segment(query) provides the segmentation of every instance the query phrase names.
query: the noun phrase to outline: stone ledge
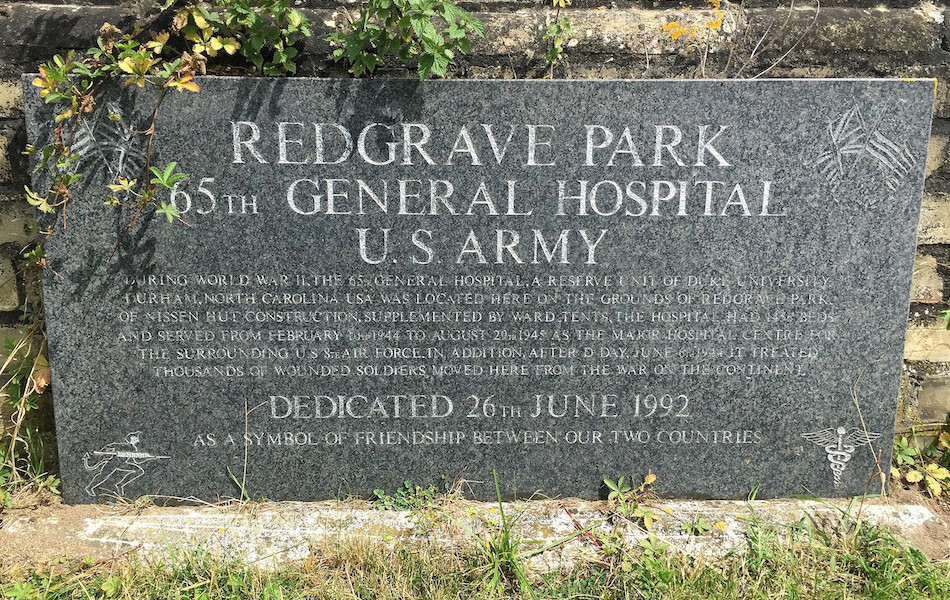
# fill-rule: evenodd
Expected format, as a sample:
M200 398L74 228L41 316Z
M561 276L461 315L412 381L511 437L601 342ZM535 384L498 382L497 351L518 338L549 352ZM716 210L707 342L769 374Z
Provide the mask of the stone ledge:
M228 558L239 558L266 568L291 560L305 559L323 545L351 541L386 543L432 544L444 548L465 548L474 544L473 535L489 535L499 520L498 504L456 501L436 510L417 512L367 510L361 502L275 503L249 503L245 509L230 510L224 507L138 509L132 506L53 506L30 511L8 512L0 530L0 553L15 559L18 547L43 548L43 555L22 557L33 564L67 555L106 559L133 550L145 557L166 555L172 549L200 547ZM809 518L815 522L836 522L850 509L849 517L884 526L913 542L915 537L938 541L950 537L947 526L926 506L890 504L877 498L851 510L847 500L707 501L667 501L647 503L660 516L650 532L625 522L609 523L605 504L568 499L505 503L504 508L515 537L521 538L525 550L572 538L527 561L530 567L541 572L570 568L580 560L597 559L598 550L580 530L617 531L631 546L653 535L679 551L697 556L718 557L745 550L749 523L792 525ZM722 523L714 535L690 536L683 532L681 525L701 518L711 524Z

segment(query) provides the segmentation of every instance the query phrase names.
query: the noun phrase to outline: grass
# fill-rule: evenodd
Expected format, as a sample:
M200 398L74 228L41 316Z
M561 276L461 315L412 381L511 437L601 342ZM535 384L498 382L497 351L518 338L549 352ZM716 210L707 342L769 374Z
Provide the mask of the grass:
M719 559L700 559L672 552L655 538L628 548L619 536L603 540L597 560L585 562L569 572L540 575L523 569L531 585L526 587L519 576L485 577L485 556L475 543L451 553L440 547L373 544L363 541L342 542L314 551L308 560L267 572L199 549L188 552L168 550L163 558L146 561L134 556L104 563L70 562L29 569L16 565L0 565L0 597L29 600L69 598L174 599L268 599L317 598L330 600L395 599L441 600L496 597L601 600L655 599L662 600L755 600L770 599L839 600L950 599L950 566L932 563L921 553L904 545L887 531L843 519L831 525L806 522L785 529L758 524L750 525L744 550Z

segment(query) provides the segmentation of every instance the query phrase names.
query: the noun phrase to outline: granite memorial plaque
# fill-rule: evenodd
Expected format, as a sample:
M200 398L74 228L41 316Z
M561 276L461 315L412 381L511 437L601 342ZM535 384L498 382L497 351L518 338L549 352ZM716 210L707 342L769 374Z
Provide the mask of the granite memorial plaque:
M76 137L85 176L81 194L55 222L44 285L64 497L73 503L146 494L210 499L238 495L237 478L254 498L318 499L464 477L477 497L493 496L492 469L507 493L597 497L604 478L655 472L660 495L723 498L804 494L840 496L880 489L874 478L890 457L933 94L932 81L812 80L726 81L386 81L202 78L200 94L169 93L160 108L151 164L175 163L189 176L159 198L178 207L185 225L148 211L129 228L134 209L104 206L105 186L121 173L140 177L146 159L143 138L157 95L134 88L107 91ZM27 95L28 128L34 145L50 136L49 111L31 90Z

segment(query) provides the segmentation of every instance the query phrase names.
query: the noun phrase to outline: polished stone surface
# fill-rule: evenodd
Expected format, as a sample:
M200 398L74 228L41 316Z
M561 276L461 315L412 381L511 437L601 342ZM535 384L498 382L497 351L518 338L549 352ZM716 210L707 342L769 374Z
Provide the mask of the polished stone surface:
M146 129L156 96L113 90L78 138L90 177L50 245L45 294L64 493L70 503L144 494L209 498L239 495L238 480L253 498L317 499L465 478L478 498L492 497L494 469L505 494L598 497L605 476L657 474L656 490L665 496L731 498L863 493L890 453L932 100L931 81L807 80L737 81L382 81L203 78L199 95L169 93L160 108L152 165L176 162L188 176L171 195L186 225L147 211L129 228L135 209L103 207L104 185L122 174L140 179L146 159L141 138L127 132ZM30 92L26 107L31 141L42 143L50 128L40 125L43 106ZM127 129L106 118L119 113Z

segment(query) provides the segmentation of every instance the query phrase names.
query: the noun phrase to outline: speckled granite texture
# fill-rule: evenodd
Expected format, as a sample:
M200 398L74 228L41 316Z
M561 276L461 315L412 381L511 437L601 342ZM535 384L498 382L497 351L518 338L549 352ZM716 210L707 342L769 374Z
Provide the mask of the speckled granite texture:
M598 497L604 476L657 474L657 492L676 497L744 498L809 493L830 497L862 493L889 458L933 94L931 81L797 80L747 81L388 81L203 78L199 95L170 93L160 108L152 165L176 162L189 177L159 199L176 203L187 226L149 213L128 229L134 210L103 207L104 185L121 173L141 179L145 160L140 139L105 117L111 111L133 129L146 129L156 96L128 89L108 91L80 136L87 178L50 245L45 294L64 495L68 502L93 502L115 495L236 496L241 480L252 497L314 500L466 477L475 497L492 497L494 468L506 494ZM30 141L42 144L49 132L43 105L26 94Z

